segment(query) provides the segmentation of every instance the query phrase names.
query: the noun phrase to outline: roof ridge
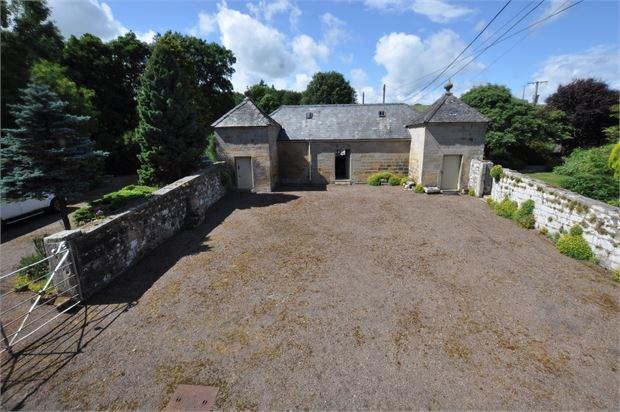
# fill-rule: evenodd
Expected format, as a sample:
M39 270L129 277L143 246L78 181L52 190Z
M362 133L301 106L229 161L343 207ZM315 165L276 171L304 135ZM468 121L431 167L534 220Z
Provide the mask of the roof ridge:
M410 105L406 103L367 103L363 104L353 103L351 104L316 104L294 105L282 105L272 113L274 113L278 110L283 107L292 107L296 108L309 107L349 107L380 106L404 106L409 107Z
M246 96L242 101L223 115L211 124L211 127L215 127L231 116L231 115L245 106L249 103L255 109L266 119L268 124L271 124L280 126L278 122L274 120L271 116L267 114L248 96Z

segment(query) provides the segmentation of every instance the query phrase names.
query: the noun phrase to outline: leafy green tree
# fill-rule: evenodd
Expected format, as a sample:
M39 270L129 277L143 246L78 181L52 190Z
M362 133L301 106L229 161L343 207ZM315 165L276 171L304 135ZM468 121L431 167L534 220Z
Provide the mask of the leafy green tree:
M9 106L16 121L17 128L7 130L7 135L3 138L1 147L3 163L3 171L1 181L1 198L6 199L44 198L51 193L56 197L65 229L70 229L70 223L67 215L66 200L87 190L91 184L91 180L100 177L104 152L96 151L91 140L78 133L80 126L88 118L67 114L67 103L62 101L47 85L31 83L21 91L22 103Z
M119 174L134 173L137 168L137 154L132 146L126 146L123 135L137 126L136 96L139 85L139 79L144 70L151 48L130 32L107 43L102 42L97 36L85 34L78 38L71 36L68 40L63 53L62 64L67 67L67 74L78 86L92 90L95 94L92 100L96 110L100 113L98 130L93 137L98 147L110 152L105 166L110 173Z
M614 126L607 127L603 129L603 133L604 133L606 137L608 142L611 143L618 142L620 139L620 128L619 124L620 118L620 104L616 104L611 107L611 111L610 115L615 122Z
M614 178L620 180L620 141L613 145L613 146L608 159L608 164L609 168L613 170L613 174Z
M550 162L552 158L554 145L568 138L570 130L567 126L562 112L533 105L524 100L514 98L507 87L499 85L484 85L472 89L460 97L462 101L478 110L490 120L489 127L487 131L485 153L491 160L514 168L518 168L525 164L544 164Z
M620 183L617 178L614 178L614 171L612 167L609 163L609 160L614 144L610 144L603 146L589 149L579 148L573 150L569 156L564 159L563 165L556 167L553 172L569 177L563 181L563 186L568 189L588 197L604 201L609 201L618 200L620 187Z
M57 94L59 98L67 103L67 110L69 114L81 116L88 116L89 120L81 132L88 134L90 136L94 134L97 129L98 114L96 111L92 102L94 95L93 91L84 87L80 87L72 80L67 77L65 68L56 63L50 62L46 60L40 60L34 64L31 70L31 81L37 84L41 84L48 85L53 92Z
M14 127L14 120L7 106L18 102L19 90L27 85L29 78L29 71L33 63L39 59L57 61L61 54L63 46L62 37L54 24L49 19L51 12L44 1L12 0L2 0L0 9L2 29L0 47L1 61L0 65L1 89L1 102L0 115L2 119L3 127Z
M138 172L140 184L159 184L171 182L196 170L200 163L202 154L206 145L206 135L202 134L191 96L191 88L187 72L180 67L176 60L178 55L166 40L159 38L147 65L138 94L138 111L140 119L135 138L140 148L139 158L140 166Z
M230 78L234 71L233 66L236 60L231 51L215 43L209 43L201 39L191 36L187 36L173 32L168 32L157 38L157 43L164 42L174 51L178 65L187 77L190 98L196 108L199 125L205 133L212 122L236 105L233 93L233 88Z
M299 105L302 98L302 93L288 90L276 89L273 85L269 86L262 80L260 82L251 86L247 89L246 93L257 105L262 110L267 113L271 113L281 106L284 105Z
M563 111L566 115L569 123L573 127L572 139L565 142L565 148L570 149L577 147L588 147L597 146L604 143L606 139L603 129L618 123L612 116L611 107L618 103L619 95L617 90L613 90L604 82L589 78L591 79L577 79L568 84L558 87L557 91L546 99L546 104L550 107Z
M350 104L356 102L356 95L355 91L341 73L333 71L327 72L318 72L314 74L312 79L303 93L301 104Z

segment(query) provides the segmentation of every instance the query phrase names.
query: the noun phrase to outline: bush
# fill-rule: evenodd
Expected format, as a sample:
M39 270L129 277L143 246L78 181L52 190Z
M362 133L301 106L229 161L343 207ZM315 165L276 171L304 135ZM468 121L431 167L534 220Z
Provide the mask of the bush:
M512 201L506 197L500 202L494 203L494 210L497 215L505 218L512 219L514 214L518 208L518 202Z
M563 254L578 260L590 260L594 258L594 255L589 245L581 235L566 234L560 236L556 244L557 249Z
M475 190L472 188L468 188L467 192L469 196L475 196Z
M533 213L534 207L534 201L530 199L521 204L521 206L514 212L513 217L517 224L522 227L528 229L533 229L535 225L535 217Z
M206 156L208 157L211 162L217 162L218 160L217 152L216 147L216 138L214 133L211 133L208 137L207 139L208 143L206 148L205 151Z
M79 226L98 217L108 215L116 212L143 198L150 196L158 188L150 186L128 185L117 191L109 193L98 199L89 202L89 205L79 209L73 214L73 218Z
M35 265L17 274L15 280L15 291L24 291L29 290L34 292L38 292L42 289L46 282L49 271L48 262L44 262ZM43 240L46 235L33 238L35 253L22 257L17 265L17 269L23 268L33 264L45 258L46 256L43 243Z
M619 183L610 175L597 175L577 174L564 179L563 187L567 189L593 199L601 200L605 202L610 201L617 200L620 193Z
M500 180L503 176L503 169L501 165L494 165L490 170L490 174L496 182Z
M405 176L400 179L400 183L401 185L405 185L408 181L410 181L409 177L407 176Z
M393 175L388 179L388 184L391 186L399 186L401 183L401 178L397 176Z
M423 193L424 191L424 187L420 182L418 185L417 183L415 187L414 188L414 192L417 193Z
M367 179L367 183L370 185L374 186L378 186L381 184L381 180L383 179L387 181L394 176L392 173L388 172L379 172L369 176Z
M616 282L620 282L620 268L613 270L613 277Z

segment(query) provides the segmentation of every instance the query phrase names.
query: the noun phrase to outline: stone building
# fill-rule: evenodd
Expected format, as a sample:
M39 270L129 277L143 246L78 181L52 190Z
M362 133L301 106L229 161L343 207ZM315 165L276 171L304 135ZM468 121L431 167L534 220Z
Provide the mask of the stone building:
M444 95L423 113L417 113L405 104L349 104L282 106L270 115L263 112L248 98L213 123L218 145L218 152L235 172L235 185L240 189L259 191L273 190L277 184L364 183L369 175L379 171L387 171L411 177L413 181L429 186L436 186L448 191L466 188L469 174L469 163L472 158L482 159L487 119L451 94L449 84Z

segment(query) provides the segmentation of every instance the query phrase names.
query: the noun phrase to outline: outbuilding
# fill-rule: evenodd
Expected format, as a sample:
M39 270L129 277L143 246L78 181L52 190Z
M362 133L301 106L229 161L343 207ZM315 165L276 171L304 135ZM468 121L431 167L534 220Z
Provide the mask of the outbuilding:
M279 184L290 185L345 183L364 183L371 174L381 171L387 171L403 176L408 175L414 182L429 186L436 186L447 192L466 188L469 174L469 163L472 158L482 159L488 120L478 112L461 101L450 93L452 85L448 84L444 95L423 113L417 113L407 104L347 104L282 106L269 115L263 112L248 98L213 123L217 141L219 155L227 162L234 173L236 187L242 190L271 191Z

